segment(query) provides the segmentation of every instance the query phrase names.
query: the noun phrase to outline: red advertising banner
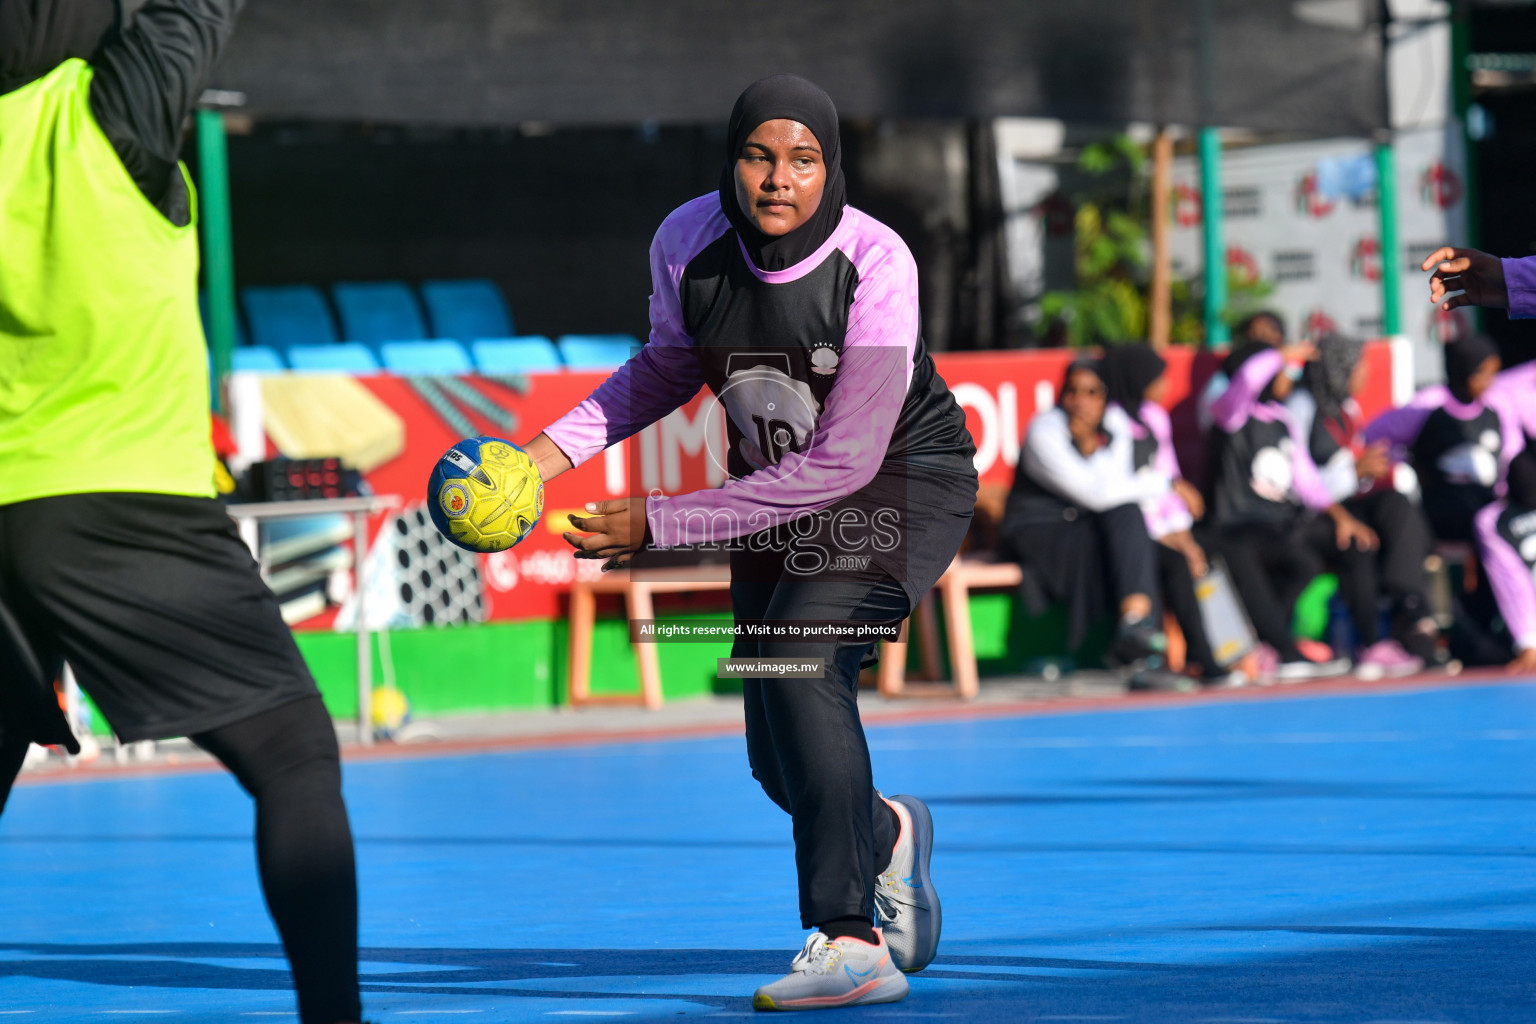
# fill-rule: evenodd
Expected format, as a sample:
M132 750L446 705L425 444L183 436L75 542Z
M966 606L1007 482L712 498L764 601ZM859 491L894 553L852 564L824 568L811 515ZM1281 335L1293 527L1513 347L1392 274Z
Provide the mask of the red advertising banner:
M578 575L599 574L600 562L574 559L561 535L569 512L580 512L585 502L660 491L672 495L723 483L726 472L706 454L707 439L716 452L724 449L724 420L707 391L650 428L548 484L543 522L515 549L481 557L462 553L439 538L422 512L427 478L436 460L466 433L492 434L523 442L584 398L606 377L604 373L566 372L530 375L520 390L506 380L463 376L442 387L390 375L324 378L293 374L267 376L246 393L260 395L268 448L293 457L311 457L315 446L329 444L334 455L352 449L374 493L400 495L404 508L374 523L374 542L367 571L371 608L381 608L379 626L555 617L564 613L561 599ZM1053 405L1066 366L1077 353L1065 349L940 354L936 365L966 414L977 449L976 465L984 484L1010 485L1024 430L1037 409ZM1200 446L1193 401L1220 364L1212 354L1176 348L1168 353L1169 385L1167 397L1186 474L1199 476ZM1389 405L1392 354L1387 344L1373 344L1366 352L1371 371L1362 405L1368 417ZM349 628L346 594L338 600L314 598L289 616L298 628ZM313 422L316 403L340 404L343 393L350 395L331 426ZM341 448L333 439L339 431L347 437Z

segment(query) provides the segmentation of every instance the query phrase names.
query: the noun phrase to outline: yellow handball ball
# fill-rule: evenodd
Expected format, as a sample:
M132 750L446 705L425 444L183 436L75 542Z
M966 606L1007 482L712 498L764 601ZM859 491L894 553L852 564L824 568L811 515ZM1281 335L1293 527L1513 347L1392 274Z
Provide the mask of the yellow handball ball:
M542 515L544 490L541 476L531 458L514 443L496 437L478 437L459 441L437 462L429 478L427 504L435 525L446 538L463 549L486 554L511 548L527 536Z
M403 692L396 688L387 686L377 688L373 691L372 702L372 718L375 729L380 735L388 737L408 723L411 718L411 710L409 700Z

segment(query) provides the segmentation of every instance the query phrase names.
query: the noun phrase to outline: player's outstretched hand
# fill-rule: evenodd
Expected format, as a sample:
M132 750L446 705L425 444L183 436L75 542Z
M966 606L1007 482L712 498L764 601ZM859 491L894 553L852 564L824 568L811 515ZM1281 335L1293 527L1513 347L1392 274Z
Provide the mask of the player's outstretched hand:
M1508 308L1508 297L1502 262L1498 257L1473 249L1446 246L1436 250L1423 263L1421 269L1433 272L1430 282L1431 301L1444 310L1470 305L1494 308Z
M561 535L575 548L575 558L605 559L604 571L626 565L632 556L645 542L648 534L645 497L630 497L586 503L587 516L569 515L570 524L583 533L567 532Z

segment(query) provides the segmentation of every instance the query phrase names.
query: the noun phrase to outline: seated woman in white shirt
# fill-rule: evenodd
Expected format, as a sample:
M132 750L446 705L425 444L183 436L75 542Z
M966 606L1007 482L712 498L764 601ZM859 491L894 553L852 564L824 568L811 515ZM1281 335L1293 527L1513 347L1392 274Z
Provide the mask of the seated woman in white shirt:
M1168 493L1169 480L1155 472L1134 473L1130 470L1132 437L1124 411L1108 408L1103 372L1097 360L1082 358L1068 366L1057 406L1037 413L1028 427L1015 480L999 530L1005 552L1025 565L1030 579L1044 590L1047 598L1068 605L1068 646L1076 650L1094 621L1110 609L1119 613L1119 624L1109 653L1114 660L1162 671L1161 654L1166 642L1155 615L1158 595L1156 556L1139 505ZM1161 686L1165 679L1144 673L1142 679Z

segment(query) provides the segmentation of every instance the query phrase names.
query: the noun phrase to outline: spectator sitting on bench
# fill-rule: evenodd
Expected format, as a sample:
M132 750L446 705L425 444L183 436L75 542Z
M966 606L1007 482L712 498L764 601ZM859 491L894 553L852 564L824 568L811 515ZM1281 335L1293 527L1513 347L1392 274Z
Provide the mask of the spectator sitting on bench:
M1027 429L1018 469L999 530L1003 552L1025 566L1027 577L1042 587L1049 599L1068 605L1068 647L1077 649L1094 620L1114 606L1121 617L1109 655L1122 664L1157 660L1166 642L1156 615L1157 571L1154 550L1139 504L1162 497L1170 490L1167 477L1154 472L1132 473L1130 448L1133 442L1125 412L1108 408L1104 373L1098 361L1082 357L1068 366L1057 406L1037 413Z
M1429 527L1418 507L1391 486L1391 463L1387 442L1364 443L1362 414L1354 396L1364 387L1367 371L1361 341L1332 332L1318 340L1315 357L1306 364L1301 382L1286 404L1332 499L1374 530L1381 544L1376 557L1376 577L1392 604L1392 637L1382 638L1375 600L1362 595L1355 626L1358 643L1357 674L1368 677L1407 675L1441 661L1437 626L1429 611L1424 564L1432 549Z
M1486 336L1474 335L1444 345L1446 384L1422 388L1407 405L1382 413L1365 428L1365 440L1370 444L1386 442L1395 457L1407 456L1413 464L1423 496L1423 507L1435 536L1444 541L1471 541L1474 515L1502 495L1509 460L1524 446L1518 415L1509 389L1493 387L1501 365L1495 344Z
M1230 672L1219 664L1209 642L1193 581L1207 573L1207 556L1190 531L1195 521L1204 516L1204 502L1199 490L1182 477L1173 444L1169 415L1157 401L1166 389L1165 360L1144 343L1113 346L1104 354L1103 367L1110 410L1124 412L1132 438L1130 472L1155 472L1169 483L1167 491L1141 502L1143 517L1154 546L1162 595L1185 637L1187 669L1195 668L1206 685L1238 684L1247 680L1242 672Z
M1378 545L1375 533L1331 498L1284 402L1293 388L1281 351L1263 343L1249 343L1230 354L1223 367L1232 383L1212 407L1214 425L1210 436L1208 508L1213 516L1214 547L1225 559L1260 640L1274 650L1274 666L1264 665L1260 671L1287 682L1347 673L1350 663L1314 641L1299 641L1291 630L1295 604L1305 587L1330 562L1336 567L1352 608L1363 614L1365 604L1374 609L1376 588L1372 550Z

